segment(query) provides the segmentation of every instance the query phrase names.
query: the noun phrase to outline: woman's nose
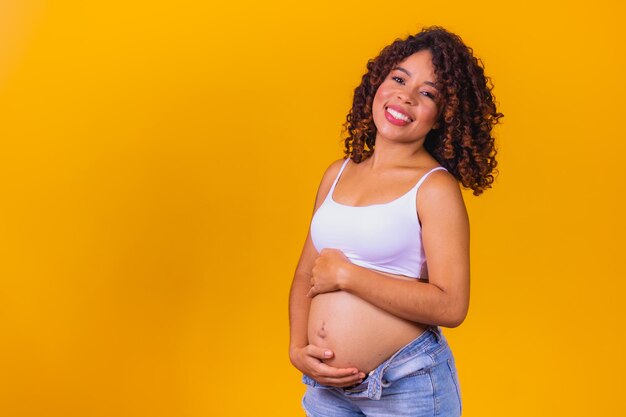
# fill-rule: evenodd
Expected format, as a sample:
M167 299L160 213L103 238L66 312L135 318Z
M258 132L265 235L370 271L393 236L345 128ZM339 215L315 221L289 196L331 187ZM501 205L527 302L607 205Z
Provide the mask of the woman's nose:
M409 93L405 91L399 91L397 94L398 100L399 98L401 102L411 105L415 102L415 98Z

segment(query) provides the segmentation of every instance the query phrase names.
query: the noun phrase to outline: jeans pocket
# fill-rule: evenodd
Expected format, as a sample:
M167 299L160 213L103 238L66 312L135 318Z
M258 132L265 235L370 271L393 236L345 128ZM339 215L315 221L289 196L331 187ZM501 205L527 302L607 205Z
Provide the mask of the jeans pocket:
M454 359L450 358L448 359L447 360L448 366L454 382L458 399L459 403L459 412L461 415L462 411L462 400L460 386L457 372L455 364Z

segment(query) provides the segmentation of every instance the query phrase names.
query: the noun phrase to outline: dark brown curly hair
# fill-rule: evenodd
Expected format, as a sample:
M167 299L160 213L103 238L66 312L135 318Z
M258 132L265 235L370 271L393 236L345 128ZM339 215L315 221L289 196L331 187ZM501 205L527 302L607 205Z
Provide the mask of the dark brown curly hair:
M438 26L433 26L405 39L398 39L383 49L377 57L368 61L367 70L354 93L353 104L344 124L346 134L344 154L356 163L360 163L372 155L375 148L376 127L373 120L372 105L376 91L394 66L417 51L430 50L436 77L436 87L439 93L440 114L436 128L427 134L424 144L425 149L465 187L473 189L473 195L479 195L493 183L497 163L495 159L497 152L491 131L503 114L497 111L492 92L493 86L490 78L485 75L482 61L473 56L473 49L465 45L460 37Z

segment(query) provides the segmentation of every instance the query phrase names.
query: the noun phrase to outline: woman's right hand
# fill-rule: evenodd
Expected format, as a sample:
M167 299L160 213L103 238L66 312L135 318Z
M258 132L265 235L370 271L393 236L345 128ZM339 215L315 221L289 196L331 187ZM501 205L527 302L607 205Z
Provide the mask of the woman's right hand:
M348 387L360 383L366 375L355 368L336 368L326 364L321 360L333 358L333 352L328 349L309 344L309 345L300 348L296 347L291 349L290 354L290 358L293 365L302 372L321 384L329 386L340 387Z

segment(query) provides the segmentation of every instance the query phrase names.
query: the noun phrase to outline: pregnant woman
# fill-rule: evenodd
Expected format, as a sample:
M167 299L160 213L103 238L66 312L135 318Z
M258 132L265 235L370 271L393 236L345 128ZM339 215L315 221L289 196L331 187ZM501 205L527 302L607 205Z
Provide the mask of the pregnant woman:
M290 295L290 360L302 372L307 388L302 404L308 416L460 416L461 395L454 357L439 326L456 327L463 322L469 308L469 223L459 183L478 195L492 185L496 151L491 131L502 115L496 110L490 84L481 64L459 37L439 27L432 27L385 47L377 58L369 61L360 85L355 90L353 104L346 121L345 158L330 164L319 185L311 226L293 279Z

